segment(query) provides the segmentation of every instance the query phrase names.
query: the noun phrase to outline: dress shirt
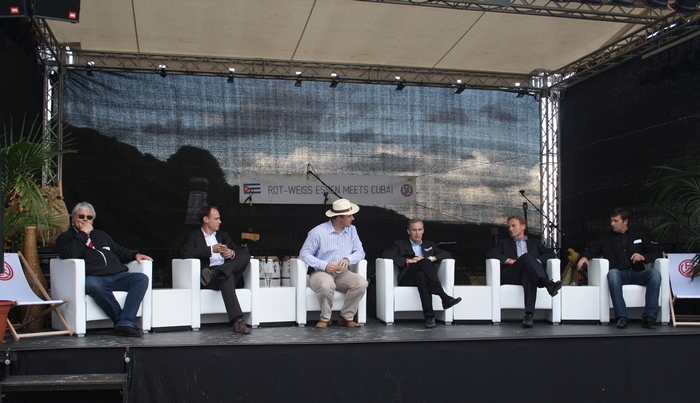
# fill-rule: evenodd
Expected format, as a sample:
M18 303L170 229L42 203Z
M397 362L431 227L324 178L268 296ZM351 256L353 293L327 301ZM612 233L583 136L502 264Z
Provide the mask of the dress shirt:
M417 244L415 243L409 238L412 248L416 257L420 256L421 257L423 256L422 247L421 248L422 243L422 239L421 242Z
M225 260L220 253L214 253L213 249L213 245L217 244L218 242L216 238L216 231L212 232L212 234L208 235L202 230L207 246L209 246L211 251L210 263L210 267L218 266L223 264Z
M512 239L515 241L517 252L517 256L520 257L524 254L528 252L527 246L527 242L528 238L527 236L522 239L514 238Z
M300 259L317 271L325 271L327 264L330 263L337 264L342 258L347 258L350 264L356 264L365 257L365 253L358 235L355 226L345 227L338 233L332 225L332 220L326 222L317 226L310 230L300 252Z

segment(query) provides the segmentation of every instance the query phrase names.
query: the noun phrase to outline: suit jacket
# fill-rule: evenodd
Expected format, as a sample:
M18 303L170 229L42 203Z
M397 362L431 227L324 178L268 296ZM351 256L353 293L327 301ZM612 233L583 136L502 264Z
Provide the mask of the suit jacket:
M633 229L629 229L627 233L627 250L626 255L621 247L623 234L612 232L600 235L597 241L583 252L582 256L589 259L598 257L602 257L608 260L611 269L618 269L633 268L636 270L645 270L644 263L651 263L661 257L661 253L656 245L651 242L643 232ZM631 256L637 252L643 255L646 261L632 265L631 260Z
M384 258L392 259L397 268L400 270L398 280L400 282L407 270L406 260L416 256L412 247L412 242L408 239L394 241L391 249L385 251L382 256ZM451 254L448 252L437 248L433 242L427 240L423 240L421 245L422 251L424 257L435 256L438 261L451 258Z
M501 239L498 244L487 251L486 257L498 259L501 263L501 267L503 268L507 259L518 259L516 243L511 237L505 239ZM556 254L550 249L545 247L540 240L528 237L526 241L527 249L528 253L532 255L542 263L543 268L546 268L546 264L549 259L556 258Z
M202 268L206 268L210 267L210 259L212 254L210 245L208 247L201 228L191 231L187 236L182 251L183 258L198 258L201 262ZM215 237L218 242L224 244L238 254L237 250L241 249L232 241L230 236L225 231L217 231Z

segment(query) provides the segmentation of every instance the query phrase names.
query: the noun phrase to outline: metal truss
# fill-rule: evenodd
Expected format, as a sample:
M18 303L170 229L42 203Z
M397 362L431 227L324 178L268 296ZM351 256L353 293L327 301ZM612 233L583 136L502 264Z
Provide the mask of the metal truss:
M540 99L540 128L541 136L540 171L541 179L540 183L542 219L542 239L546 246L553 249L558 253L561 245L560 214L560 190L559 163L559 122L560 92L549 89L560 77L554 75L541 75L542 95Z
M63 144L63 86L64 78L59 55L62 48L51 31L45 20L31 17L32 24L35 28L40 39L40 43L36 50L39 59L44 67L42 126L44 142L55 141L61 148ZM44 170L42 174L42 186L57 186L62 177L62 155L48 161L52 166L51 172Z
M590 0L588 4L577 2L541 0L487 0L475 1L421 0L361 0L361 1L391 4L447 8L458 10L515 14L591 20L638 24L649 24L672 11L668 9L651 8L641 1L636 1L633 7L625 7L615 4L608 0L598 0L601 4L590 4L597 0Z
M639 56L665 47L669 47L693 36L700 34L700 17L689 19L674 12L661 19L634 32L615 43L588 55L563 67L555 72L566 78L553 87L559 90L564 89Z
M298 62L256 59L236 59L125 53L110 53L75 50L67 50L66 67L79 69L106 70L152 73L181 74L244 78L250 78L357 83L415 86L505 90L517 90L530 81L532 76L528 74L519 74L457 70L416 68L393 66L334 63Z

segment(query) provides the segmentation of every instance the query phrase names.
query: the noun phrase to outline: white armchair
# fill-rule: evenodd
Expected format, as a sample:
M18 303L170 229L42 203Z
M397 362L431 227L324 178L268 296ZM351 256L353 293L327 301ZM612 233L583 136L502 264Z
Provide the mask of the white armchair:
M660 308L658 320L664 325L669 323L670 317L670 291L669 268L669 259L665 258L659 258L652 264L646 264L647 269L652 269L660 271L661 275L661 280L659 298L659 304ZM646 287L638 285L628 284L630 285L623 285L623 295L627 308L643 308L645 304ZM606 291L605 303L601 305L601 322L608 323L610 319L610 312L612 308L612 301L609 295L609 289L607 277L606 275L600 288ZM598 265L607 272L609 269L609 263L607 259L592 259L589 265L589 271L592 266Z
M291 277L291 286L296 287L297 299L297 312L296 319L299 326L305 326L307 322L307 311L318 311L320 314L320 307L317 295L309 286L308 266L304 262L299 259L291 259L290 263ZM366 305L367 295L365 294L360 302L357 314L357 322L363 326L366 322ZM363 259L356 264L350 266L350 270L367 279L367 261ZM334 300L332 310L337 311L341 309L345 299L345 293L335 291Z
M213 323L228 322L228 317L220 290L200 289L201 268L199 259L172 259L172 267L173 289L187 289L191 290L192 317L191 324L193 330L199 330L201 323ZM257 316L259 299L258 295L259 287L259 260L251 259L249 265L244 274L245 288L236 289L237 298L244 314L243 319L245 323L255 328L260 324Z
M85 293L85 263L83 259L51 259L50 264L51 288L51 295L53 299L68 299L68 303L61 306L59 310L78 337L84 336L88 328L96 328L113 327L113 323L100 307L95 303L94 299ZM145 333L151 329L152 267L152 261L142 260L141 263L134 261L126 265L130 272L140 272L146 274L149 280L148 288L145 294L136 317L141 319L141 326ZM114 295L118 302L123 306L127 293L115 290ZM52 317L52 326L56 329L63 329L61 322L53 312Z
M492 287L492 323L501 323L501 309L524 309L524 293L522 285L501 284L500 273L500 262L496 259L487 259L486 264L486 280L488 285ZM554 297L550 296L545 288L538 288L535 308L547 310L546 319L555 324L561 323L561 292ZM560 259L548 259L547 264L546 273L549 279L556 281L560 280Z
M376 263L377 297L377 317L388 325L393 324L395 319L423 319L422 307L417 287L413 286L398 286L397 279L399 272L391 259L377 258ZM448 295L453 296L455 263L454 259L445 259L440 262L437 275L443 288ZM453 321L453 308L444 311L439 295L432 295L432 303L437 319L449 324Z

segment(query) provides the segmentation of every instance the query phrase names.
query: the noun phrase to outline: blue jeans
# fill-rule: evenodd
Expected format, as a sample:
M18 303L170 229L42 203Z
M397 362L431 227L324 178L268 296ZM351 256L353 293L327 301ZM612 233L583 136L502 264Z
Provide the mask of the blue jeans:
M626 284L632 284L646 286L645 303L645 308L641 317L651 316L658 320L660 286L661 280L661 275L659 271L652 269L648 269L640 271L636 271L632 269L610 269L607 276L609 284L609 290L613 304L615 318L624 317L628 317L626 305L623 297L622 286Z
M148 287L148 276L142 273L128 272L124 272L113 275L95 276L85 276L85 283L86 293L94 299L96 303L107 315L113 322L115 326L125 326L134 327L134 320L142 300ZM124 291L128 292L123 309L113 295L113 291Z

